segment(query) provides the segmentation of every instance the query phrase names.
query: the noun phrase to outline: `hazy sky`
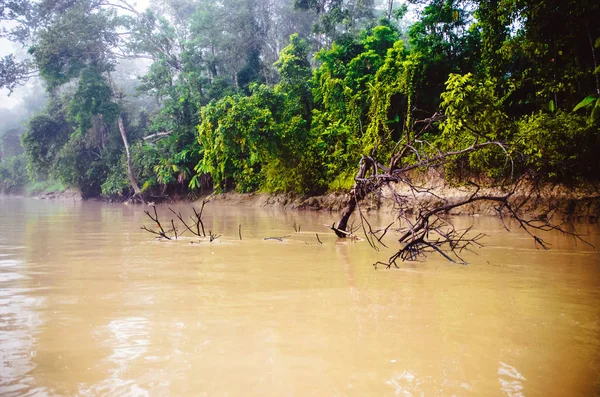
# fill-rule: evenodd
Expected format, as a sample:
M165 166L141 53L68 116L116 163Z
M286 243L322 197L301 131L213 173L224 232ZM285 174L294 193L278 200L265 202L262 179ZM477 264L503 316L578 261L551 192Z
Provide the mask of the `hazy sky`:
M9 91L5 89L0 89L0 109L6 108L11 109L21 106L23 97L27 95L34 86L38 89L41 89L41 84L36 84L35 78L32 78L29 83L22 87L16 88L9 96ZM19 53L24 53L24 50L17 45L15 46L8 40L0 38L0 57L2 57L12 53L16 53L17 58ZM129 3L139 10L144 10L150 5L150 0L138 0ZM0 27L5 27L6 22L0 22Z
M19 105L22 97L25 93L27 91L27 87L20 87L15 90L10 97L8 90L4 89L0 90L0 108L13 108ZM15 49L9 41L4 39L0 39L0 57L2 57L15 52Z

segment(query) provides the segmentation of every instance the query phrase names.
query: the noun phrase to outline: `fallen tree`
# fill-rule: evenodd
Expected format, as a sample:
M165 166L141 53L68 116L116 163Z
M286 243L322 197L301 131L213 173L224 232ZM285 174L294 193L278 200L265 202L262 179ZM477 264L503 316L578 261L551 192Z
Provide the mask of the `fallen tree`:
M398 233L400 248L385 262L376 262L374 266L398 267L398 261L416 261L433 252L454 263L466 264L462 254L482 246L483 233L472 232L472 228L458 229L447 215L453 210L480 202L492 203L507 232L509 228L506 220L511 219L532 238L538 248L549 249L549 244L540 236L540 232L556 231L589 245L567 224L553 222L551 217L539 218L529 218L520 211L529 198L515 194L524 183L536 184L526 173L515 178L515 163L509 147L502 141L486 140L483 135L472 130L473 142L470 146L454 151L437 150L434 145L422 137L445 117L437 113L430 118L417 121L415 125L422 124L422 128L412 135L406 134L392 152L386 166L374 156L362 156L349 198L338 222L331 227L338 237L345 238L352 235L353 231L349 230L348 223L352 215L356 215L366 239L375 250L384 245L383 238L391 231ZM461 197L446 197L417 178L419 171L441 171L452 160L494 147L505 155L506 176L493 185L483 187L471 179L465 182L467 187ZM360 204L369 195L376 195L379 200L392 200L395 218L387 227L374 231Z

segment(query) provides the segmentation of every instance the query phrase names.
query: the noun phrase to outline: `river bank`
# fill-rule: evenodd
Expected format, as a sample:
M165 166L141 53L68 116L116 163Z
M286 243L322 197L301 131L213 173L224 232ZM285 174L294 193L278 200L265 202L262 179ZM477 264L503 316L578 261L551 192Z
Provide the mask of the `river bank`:
M591 184L587 186L574 188L569 186L552 184L534 185L530 183L519 187L513 196L514 200L520 203L521 212L531 217L547 218L556 215L586 222L597 222L600 218L600 186ZM274 194L257 192L251 193L239 193L232 191L220 194L210 194L211 200L222 205L258 207L270 207L291 210L298 210L340 212L344 208L350 197L349 192L337 191L315 196L302 196L282 193ZM405 187L397 187L395 192L408 198L416 209L417 203L440 204L443 198L453 202L468 196L475 191L474 187L467 185L459 186L451 184L440 178L429 178L422 182L422 186L429 190L432 194L415 194ZM376 211L391 212L393 208L392 192L384 191L379 195L371 195L361 202L361 208L366 211ZM496 203L480 201L451 210L450 215L491 216L496 214ZM71 189L34 195L34 198L46 200L61 200L80 201L84 200L78 191ZM197 201L186 196L171 197L172 202ZM499 188L489 188L486 192L490 194L502 194ZM99 198L85 199L114 202L114 199L106 200ZM205 199L208 195L202 195L199 200Z
M593 185L576 188L560 185L547 184L543 185L523 184L513 195L514 202L518 202L521 212L531 217L544 218L559 216L580 221L596 223L600 218L600 187ZM317 196L303 197L286 194L244 193L230 192L212 195L211 200L224 205L259 207L275 207L284 209L338 212L342 210L350 198L349 192L338 192ZM406 197L417 209L417 203L427 202L432 205L440 205L443 199L454 202L473 194L476 188L468 185L462 186L453 185L440 178L427 180L422 186L431 193L415 194L406 187L396 187L396 193ZM486 201L479 201L452 209L449 213L453 215L482 216L495 216L497 203ZM362 202L361 209L368 211L377 211L392 212L394 207L391 191L384 191L379 195L371 195ZM506 193L497 188L481 189L488 195L500 195Z

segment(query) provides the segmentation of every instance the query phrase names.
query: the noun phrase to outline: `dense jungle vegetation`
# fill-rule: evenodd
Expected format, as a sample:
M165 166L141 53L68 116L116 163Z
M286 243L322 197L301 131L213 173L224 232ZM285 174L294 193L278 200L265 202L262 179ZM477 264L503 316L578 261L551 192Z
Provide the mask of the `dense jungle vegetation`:
M423 138L438 150L457 150L472 144L474 136L508 143L519 173L532 172L546 180L576 185L600 179L600 5L599 1L532 0L411 0L405 4L367 0L169 0L151 3L144 11L123 0L1 0L2 35L26 49L28 57L6 56L0 60L0 85L11 90L35 74L42 78L48 98L46 106L1 137L0 191L18 191L27 180L52 181L81 190L83 197L178 194L214 189L312 194L350 187L362 154L385 160L399 140L437 112L445 116ZM448 178L482 174L491 179L506 176L505 154L492 147L457 159L445 171Z

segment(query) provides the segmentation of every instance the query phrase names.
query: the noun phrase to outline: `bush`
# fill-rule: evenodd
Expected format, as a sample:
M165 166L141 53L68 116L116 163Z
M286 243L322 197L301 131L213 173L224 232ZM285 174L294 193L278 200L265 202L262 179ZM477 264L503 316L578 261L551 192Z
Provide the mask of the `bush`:
M28 181L28 178L26 166L26 158L24 153L20 155L11 157L0 161L0 193L5 194L18 194L22 193Z
M518 132L514 142L517 147L525 156L525 163L527 167L539 173L542 177L559 182L574 182L582 180L598 180L600 175L600 128L596 125L590 123L587 117L559 111L553 114L536 113L521 119L518 123Z

